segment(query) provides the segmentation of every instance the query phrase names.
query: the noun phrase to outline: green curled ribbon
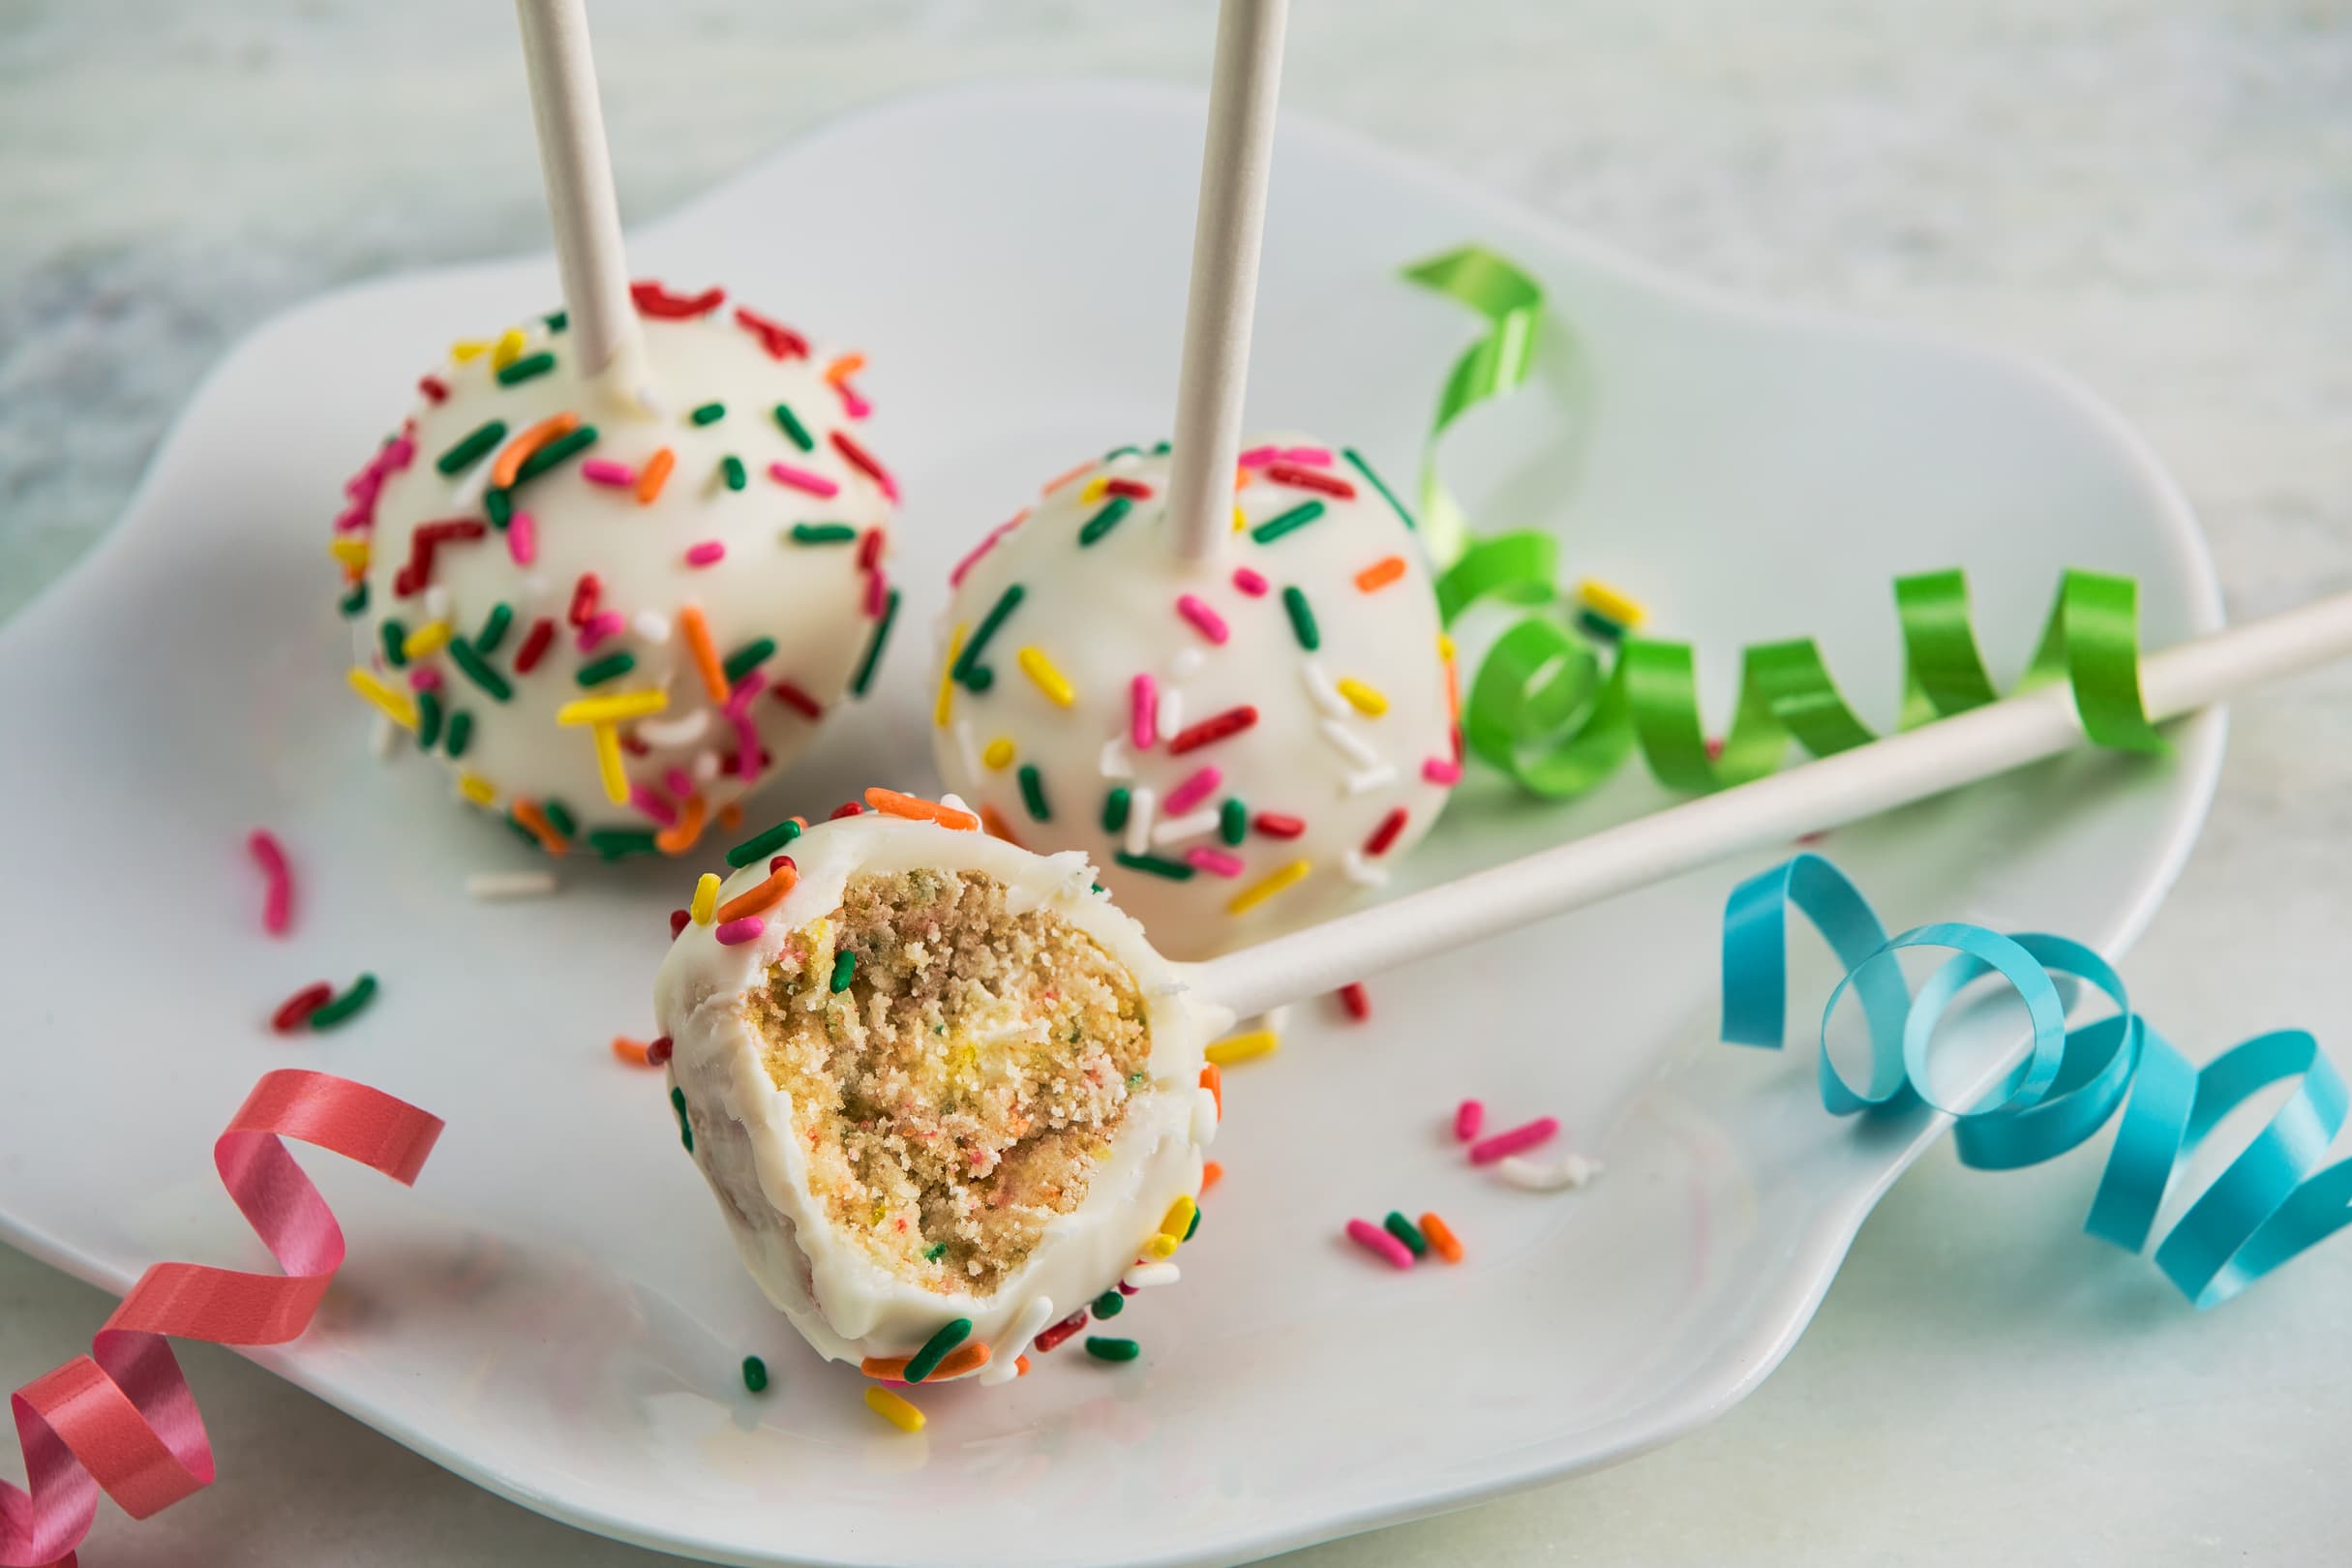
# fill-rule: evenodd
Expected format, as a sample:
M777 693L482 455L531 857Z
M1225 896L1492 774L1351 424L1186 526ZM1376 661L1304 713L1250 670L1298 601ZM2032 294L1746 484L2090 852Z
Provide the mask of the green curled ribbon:
M1544 299L1542 286L1507 258L1472 244L1404 268L1404 278L1471 308L1486 319L1489 330L1458 357L1447 377L1424 447L1419 481L1420 528L1432 559L1442 563L1453 559L1468 540L1467 517L1441 481L1435 464L1436 449L1447 429L1468 409L1525 381L1532 368Z

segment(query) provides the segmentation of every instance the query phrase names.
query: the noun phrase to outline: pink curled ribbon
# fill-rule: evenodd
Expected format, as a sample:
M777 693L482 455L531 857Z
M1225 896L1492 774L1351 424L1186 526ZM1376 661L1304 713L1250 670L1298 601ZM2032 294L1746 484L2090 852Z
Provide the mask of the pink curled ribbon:
M183 1262L163 1262L149 1267L93 1338L91 1351L21 1387L10 1401L25 1461L29 1492L0 1481L0 1568L69 1568L94 1521L100 1489L134 1518L144 1519L211 1483L216 1468L205 1428L166 1335L231 1345L282 1344L302 1335L346 1255L345 1237L327 1205L281 1139L290 1137L340 1154L411 1186L445 1124L436 1116L365 1085L315 1070L282 1070L264 1073L214 1145L215 1165L230 1196L286 1273L264 1276Z

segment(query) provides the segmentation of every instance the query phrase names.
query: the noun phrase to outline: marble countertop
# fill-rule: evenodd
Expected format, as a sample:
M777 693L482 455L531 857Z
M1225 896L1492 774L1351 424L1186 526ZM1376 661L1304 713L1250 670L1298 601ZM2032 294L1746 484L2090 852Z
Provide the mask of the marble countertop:
M2108 396L2166 457L2206 523L2234 617L2352 583L2352 12L2319 0L1299 0L1286 98L1635 252L1737 291L1956 329L2060 360ZM1299 1563L2299 1563L2339 1560L2352 1362L2337 1308L2352 1292L2352 1243L2326 1248L2213 1315L2164 1304L2120 1321L2094 1282L2120 1266L2078 1233L2096 1160L1996 1178L1964 1171L1936 1153L1880 1207L1803 1342L1763 1389L1711 1429L1616 1470L1297 1554ZM0 14L0 618L26 602L106 529L181 401L238 334L308 294L375 273L544 246L540 196L507 8L464 0L248 0L162 8L133 0L13 0ZM1102 73L1203 80L1212 7L1057 0L596 0L597 41L625 211L655 214L830 112L924 83L1012 74ZM2214 818L2174 898L2126 965L2136 997L2192 1052L2288 1022L2352 1040L2352 980L2337 954L2352 923L2352 670L2309 677L2241 707ZM89 1560L116 1563L646 1565L670 1559L582 1536L484 1493L225 1352L186 1355L228 1479L144 1526L104 1507ZM0 1248L0 1383L11 1387L76 1350L109 1305L100 1294Z

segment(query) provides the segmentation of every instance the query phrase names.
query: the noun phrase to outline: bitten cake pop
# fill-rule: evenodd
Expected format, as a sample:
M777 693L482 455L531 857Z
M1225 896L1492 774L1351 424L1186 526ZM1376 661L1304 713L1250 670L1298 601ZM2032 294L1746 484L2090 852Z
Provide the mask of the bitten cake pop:
M659 400L650 409L588 374L561 314L456 349L421 382L422 406L354 482L334 541L352 577L341 604L356 634L351 684L454 775L464 799L507 817L551 851L582 836L606 855L685 846L721 808L787 765L844 692L864 688L897 605L883 559L893 483L855 429L867 407L849 378L860 361L814 352L797 332L711 289L686 298L642 283L633 291L641 337L630 365Z
M1337 913L1387 879L1390 865L1429 829L1458 776L1451 661L1422 554L1405 514L1360 456L1295 436L1254 441L1241 453L1228 541L1211 567L1183 560L1168 535L1169 456L1127 447L1057 478L1038 504L955 568L933 714L935 756L950 788L976 802L992 829L1038 850L1081 849L1096 859L1117 900L1171 956L1201 957Z
M1230 1016L1194 997L1098 887L1083 855L1038 856L984 834L969 812L875 789L868 813L807 828L788 821L729 852L732 878L705 877L656 980L656 1018L671 1043L669 1084L684 1140L718 1198L743 1261L772 1302L824 1356L859 1362L870 1375L916 1382L978 1373L987 1382L1010 1377L1034 1337L1056 1343L1089 1313L1115 1314L1122 1292L1176 1279L1170 1257L1190 1233L1220 1101L1204 1081L1203 1045Z

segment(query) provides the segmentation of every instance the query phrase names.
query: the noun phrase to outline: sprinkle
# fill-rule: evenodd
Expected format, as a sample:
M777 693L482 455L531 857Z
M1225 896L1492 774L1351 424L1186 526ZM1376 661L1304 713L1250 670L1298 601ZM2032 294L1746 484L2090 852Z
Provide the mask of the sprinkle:
M675 1086L671 1090L670 1099L680 1129L682 1146L691 1154L694 1146L692 1128L682 1089Z
M1467 1143L1475 1140L1484 1123L1485 1109L1483 1102L1475 1099L1465 1099L1457 1107L1454 1124L1454 1134L1458 1141Z
M1496 1166L1497 1174L1511 1185L1527 1191L1555 1191L1581 1188L1602 1171L1601 1164L1571 1153L1554 1165L1513 1157L1502 1159Z
M901 593L892 588L876 624L872 638L852 680L851 689L853 695L861 696L865 693L877 669L901 601Z
M1226 906L1229 915L1240 916L1289 888L1307 876L1311 869L1311 862L1303 858L1288 863L1235 895Z
M1320 646L1319 628L1312 607L1303 591L1295 586L1284 587L1282 596L1296 639L1301 648L1311 652L1317 650Z
M501 386L512 386L552 371L556 364L555 355L542 351L514 361L497 369L496 378Z
M821 474L789 466L780 462L771 462L768 470L771 478L787 486L823 498L829 498L838 495L839 487L836 482ZM797 537L799 531L797 527L795 532Z
M462 797L476 805L487 809L495 805L497 795L496 788L478 772L461 771L457 779L458 791Z
M1559 1123L1554 1117L1545 1116L1473 1144L1468 1152L1472 1164L1488 1164L1539 1146L1553 1138L1558 1131Z
M984 831L994 838L1021 847L1018 837L1010 830L1010 826L992 804L983 801L980 807L980 814Z
M734 946L755 941L765 930L766 920L758 916L750 916L716 925L713 935L721 946Z
M1359 1219L1350 1219L1345 1225L1345 1233L1349 1239L1401 1270L1411 1269L1415 1256L1404 1244L1387 1231Z
M455 638L448 645L448 651L451 658L473 683L498 702L504 703L511 699L512 689L504 677L487 663L467 642Z
M1383 1228L1404 1246L1416 1259L1425 1257L1430 1250L1428 1241L1407 1217L1398 1211L1391 1211L1383 1220Z
M1181 1272L1176 1265L1161 1260L1135 1264L1120 1279L1121 1291L1135 1291L1177 1282L1181 1280Z
M417 383L419 392L431 403L437 405L446 401L449 392L446 384L435 376L428 375L421 377Z
M1215 875L1227 878L1238 878L1246 868L1246 863L1238 857L1205 846L1197 846L1186 852L1185 859L1187 863Z
M1326 510L1325 503L1319 500L1311 500L1282 513L1249 529L1251 537L1258 544L1267 544L1310 524L1323 516Z
M792 357L806 357L808 350L807 343L797 332L758 314L746 307L739 306L734 314L737 323L757 337L771 357L780 360Z
M1051 813L1045 795L1041 773L1034 765L1023 765L1017 775L1025 806L1032 820L1040 822L1051 821Z
M491 348L491 359L494 369L502 370L517 363L528 340L521 328L509 328L501 334Z
M1230 635L1227 623L1215 610L1197 596L1188 593L1179 596L1175 602L1178 613L1199 630L1210 643L1220 645L1226 643Z
M1462 774L1461 764L1449 758L1431 757L1423 762L1422 773L1425 780L1432 783L1449 787L1459 782Z
M1200 747L1244 732L1255 725L1259 716L1257 709L1251 705L1241 705L1186 728L1169 740L1167 748L1170 755L1183 755Z
M747 483L747 471L740 458L733 454L722 455L719 466L722 481L729 491L741 492Z
M1043 486L1042 494L1049 495L1080 476L1088 472L1096 467L1096 461L1092 459L1083 461L1049 481Z
M1156 725L1161 733L1172 737L1183 730L1184 695L1180 687L1170 686L1161 694Z
M558 888L554 873L547 871L517 871L498 873L473 873L465 878L464 889L468 896L479 901L503 901L552 895Z
M950 637L935 698L933 715L935 727L944 729L950 727L952 721L954 682L953 670L962 646L969 631L969 624L955 626Z
M674 294L655 280L633 282L629 286L632 301L639 314L661 319L687 319L707 315L720 307L725 301L725 289L714 286L696 295Z
M507 427L503 421L493 419L479 426L440 454L436 461L436 467L443 476L454 476L489 454L506 436Z
M1220 1068L1273 1053L1279 1048L1280 1036L1272 1030L1259 1030L1233 1036L1206 1046L1203 1054L1207 1062Z
M1139 1356L1140 1347L1137 1342L1131 1339L1090 1336L1085 1340L1085 1349L1089 1355L1105 1362L1122 1363L1133 1361Z
M330 540L330 556L354 573L364 572L372 559L372 543L367 537L345 535Z
M678 811L677 823L655 836L655 847L666 855L674 857L686 853L698 841L706 822L707 805L701 794L689 794Z
M1148 749L1157 739L1156 722L1158 708L1158 695L1156 681L1148 673L1138 673L1131 680L1131 735L1132 742L1138 750Z
M1321 733L1330 743L1360 768L1370 768L1378 764L1379 758L1370 745L1337 719L1327 719L1319 727Z
M528 799L516 799L510 807L511 818L537 845L550 855L560 856L568 849L565 836L548 817L540 806Z
M752 889L717 908L711 918L723 926L755 916L761 916L784 900L798 884L797 864L791 858L779 856L769 876ZM702 916L696 916L697 923L709 923ZM702 893L698 884L697 904L701 901ZM715 897L715 878L709 878L714 885L712 890Z
M678 611L677 623L684 638L710 701L723 704L729 700L731 683L726 675L700 607L688 603Z
M547 442L526 458L517 469L516 484L527 482L579 453L595 442L599 434L593 426L582 425Z
M1312 468L1289 464L1272 464L1262 468L1263 476L1271 482L1345 499L1353 499L1356 494L1354 487L1343 479L1316 471Z
M405 659L410 661L428 657L443 648L451 639L453 629L447 620L435 620L417 628L407 636L403 648Z
M555 624L551 618L539 618L518 648L514 663L517 674L528 674L535 668L555 635Z
M1362 982L1349 982L1340 987L1338 993L1342 1009L1353 1021L1361 1022L1370 1018L1371 1010L1368 994Z
M1382 497L1408 529L1416 528L1414 520L1393 492L1379 477L1361 455L1353 448L1342 448L1342 455Z
M712 923L721 879L714 873L704 873L699 878L688 911L690 920L697 925L709 925Z
M1221 821L1218 810L1211 809L1194 814L1178 817L1163 815L1152 830L1152 842L1159 846L1167 846L1216 831Z
M580 423L576 413L560 412L528 427L504 446L490 471L489 484L501 491L511 488L518 480L524 462L549 443L575 431Z
M1181 1237L1187 1235L1197 1213L1196 1203L1192 1197L1181 1194L1171 1202L1159 1227L1159 1233Z
M1178 882L1190 880L1195 873L1191 865L1144 854L1131 853L1123 850L1114 855L1115 863L1128 868ZM1131 828L1133 821L1143 820L1139 817L1131 820Z
M1639 626L1646 617L1645 607L1639 601L1607 584L1595 579L1585 579L1579 582L1577 588L1578 597L1583 604L1617 627L1628 630Z
M772 699L790 708L811 722L822 719L824 709L811 695L788 680L778 679L770 683L769 694Z
M993 675L982 676L979 657L1005 620L1020 603L1025 595L1025 588L1016 582L1009 586L984 617L951 668L957 681L975 692L986 691Z
M618 611L601 611L588 618L579 628L578 645L582 651L588 651L606 639L626 629L627 618Z
M1213 766L1204 766L1190 775L1169 792L1162 803L1162 809L1170 813L1183 813L1209 797L1221 783L1221 771Z
M287 998L272 1014L271 1026L274 1031L284 1034L292 1033L331 1000L334 993L331 984L321 981L305 987Z
M813 452L815 443L805 427L787 404L779 403L773 407L773 415L778 426L798 449L804 453Z
M1124 787L1114 787L1105 794L1101 821L1105 833L1118 834L1126 825L1130 813L1131 798L1129 790Z
M1350 798L1385 789L1394 783L1397 777L1397 769L1392 766L1383 763L1363 771L1351 774L1343 781L1343 793Z
M1027 646L1019 648L1016 658L1019 667L1050 701L1059 707L1067 709L1073 705L1076 695L1072 686L1042 649L1034 646Z
M840 455L873 481L886 498L894 502L900 498L897 487L889 472L868 453L843 431L829 432L829 438Z
M848 524L837 523L816 524L799 523L793 526L789 531L790 538L797 544L832 544L847 543L859 538L859 530Z
M1078 534L1078 541L1081 547L1090 547L1098 542L1126 518L1132 508L1133 501L1123 495L1111 498L1091 518L1083 525Z
M642 505L650 505L656 500L675 467L676 458L674 451L666 446L656 450L647 462L638 477L634 492L635 499Z
M366 611L369 601L369 584L363 580L355 584L350 592L338 601L339 611L347 618L354 618Z
M649 609L640 611L630 619L629 626L641 640L652 645L659 646L668 643L672 628L669 619L658 612Z
M764 1392L769 1385L769 1372L762 1358L753 1355L744 1357L741 1366L741 1375L745 1388L754 1394Z
M1389 709L1389 702L1384 693L1354 678L1343 678L1337 682L1337 690L1359 713L1374 718L1384 715Z
M1147 846L1157 801L1156 793L1148 786L1137 784L1131 792L1132 812L1129 820L1124 845L1129 854L1141 855ZM1189 877L1190 871L1183 873Z
M760 665L774 654L777 647L771 638L759 637L728 654L722 666L722 672L730 684L741 681Z
M1203 1193L1214 1188L1221 1179L1223 1172L1221 1164L1214 1161L1204 1161L1201 1188Z
M589 687L627 674L634 669L636 661L633 655L623 649L580 667L575 674L576 683L583 687Z
M494 605L480 629L471 641L476 651L485 655L494 651L502 641L512 623L513 612L510 605L502 601Z
M387 618L378 628L379 639L385 663L393 668L403 668L407 661L407 629L404 622L397 618Z
M1393 846L1406 824L1407 813L1404 807L1393 807L1364 843L1363 850L1366 855L1375 857L1383 855Z
M926 1419L922 1411L914 1404L877 1383L867 1386L864 1392L864 1401L871 1409L904 1432L913 1433L921 1432Z
M616 726L609 722L598 722L590 727L601 783L609 799L617 804L625 802L630 795Z
M1301 659L1299 666L1303 683L1315 707L1329 717L1340 718L1346 716L1350 709L1345 700L1330 680L1317 660L1310 657Z
M867 1377L889 1381L943 1381L966 1375L986 1367L992 1358L989 1346L977 1342L966 1342L943 1358L925 1378L909 1377L906 1372L916 1357L862 1358L859 1371ZM925 1251L934 1262L944 1250L944 1243Z
M1353 580L1359 590L1369 594L1400 580L1405 573L1406 563L1401 556L1390 555L1358 572Z
M256 829L248 835L248 851L261 868L266 883L262 923L268 935L285 935L290 924L293 889L289 865L280 842L266 829Z
M1259 812L1251 820L1251 828L1262 835L1279 839L1295 839L1303 834L1306 825L1302 819L1292 816L1268 812Z
M612 460L596 459L584 462L581 466L582 476L589 482L612 488L627 488L636 484L637 472L624 464Z
M395 724L411 731L417 728L418 718L414 704L409 697L385 684L370 671L355 665L347 671L347 678L352 688L373 704Z
M374 974L362 972L347 991L308 1013L307 1024L313 1031L323 1032L332 1030L354 1016L370 1004L377 991L377 981Z
M430 751L438 740L441 733L443 710L440 699L431 685L422 685L417 688L416 699L419 720L416 736L419 748ZM434 671L421 669L413 673L412 685L418 678L437 674Z
M779 851L800 835L803 826L798 818L788 818L727 851L724 858L731 867L739 868L763 859Z
M610 1042L610 1049L616 1058L630 1066L647 1067L651 1065L648 1053L648 1043L622 1036L615 1036Z
M983 536L980 543L965 555L950 571L949 581L951 589L959 587L971 568L988 554L1002 537L1019 525L1029 514L1024 508L1009 521L996 527Z
M1124 1309L1125 1304L1123 1295L1116 1287L1105 1291L1091 1304L1092 1313L1097 1320L1106 1320L1119 1314Z
M655 1038L646 1045L646 1056L649 1065L659 1066L665 1064L671 1059L674 1051L674 1042L671 1036L663 1035Z
M848 989L854 979L856 964L856 953L845 950L836 954L829 982L829 991L833 994L838 994Z

